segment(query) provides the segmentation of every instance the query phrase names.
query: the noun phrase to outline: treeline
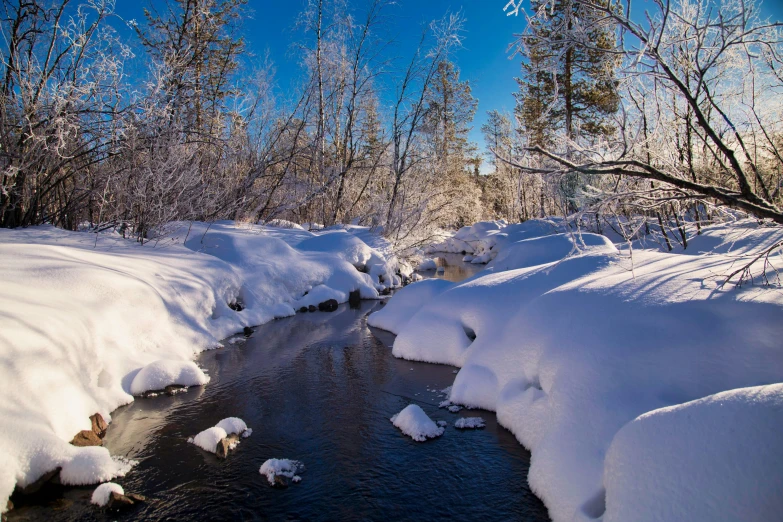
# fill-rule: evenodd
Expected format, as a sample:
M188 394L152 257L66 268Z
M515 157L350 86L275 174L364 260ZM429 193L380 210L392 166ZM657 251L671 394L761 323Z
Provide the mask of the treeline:
M65 228L116 229L143 242L170 221L231 219L254 222L279 218L326 225L353 222L376 226L403 247L424 240L438 227L457 227L490 217L519 221L551 214L584 218L598 227L619 226L629 237L652 226L667 238L688 222L703 223L729 206L782 223L783 143L781 25L760 20L751 1L662 0L638 22L615 0L532 0L526 11L514 0L505 9L528 18L516 46L522 65L514 114L492 112L482 129L494 168L488 176L480 174L483 156L468 138L478 105L453 58L463 39L463 19L453 13L422 27L416 47L407 54L394 47L389 18L400 14L392 0L368 0L350 5L338 0L304 1L293 37L301 74L284 94L275 84L273 63L248 53L243 37L246 0L162 0L151 3L138 23L119 19L110 0L0 0L3 38L0 90L0 227L14 227L50 223Z
M296 57L303 71L293 90L283 94L274 84L274 64L249 55L242 34L246 0L164 0L149 4L143 20L126 22L113 13L109 0L2 0L3 66L0 93L0 226L13 227L50 223L67 228L117 229L142 241L168 221L230 219L260 221L282 218L326 225L351 221L378 226L400 243L422 239L430 227L463 225L481 218L475 147L466 140L477 104L451 57L462 40L462 18L453 14L423 26L415 50L399 60L389 48L392 37L384 27L397 8L388 0L370 0L353 9L336 0L309 0L296 23ZM136 36L128 45L128 26Z

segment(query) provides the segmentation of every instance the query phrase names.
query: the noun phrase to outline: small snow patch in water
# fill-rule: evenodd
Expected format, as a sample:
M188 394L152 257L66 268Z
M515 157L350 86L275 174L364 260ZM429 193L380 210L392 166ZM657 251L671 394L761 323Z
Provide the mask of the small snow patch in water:
M392 423L404 433L419 442L425 441L429 438L435 438L441 436L444 432L444 428L435 424L418 405L411 404L390 419Z
M486 427L484 420L479 417L468 417L458 419L455 423L455 428L460 429L478 429Z
M217 446L220 441L233 434L239 435L243 438L248 438L252 433L252 429L248 428L246 424L241 418L231 417L222 420L215 426L201 432L194 437L188 439L188 442L193 444L210 453L216 453ZM230 450L235 449L239 442L234 440L229 447Z
M290 479L295 483L301 482L301 477L297 474L303 472L305 468L302 462L286 459L269 459L263 463L259 470L260 474L265 475L270 485L276 485L275 478L278 476Z
M450 400L444 400L439 403L439 408L447 408L451 406L452 404Z
M91 503L103 507L107 506L110 496L114 492L124 496L124 489L118 484L109 482L99 485L94 491L91 498Z
M463 409L461 406L456 405L452 405L448 407L448 411L452 413L457 413Z

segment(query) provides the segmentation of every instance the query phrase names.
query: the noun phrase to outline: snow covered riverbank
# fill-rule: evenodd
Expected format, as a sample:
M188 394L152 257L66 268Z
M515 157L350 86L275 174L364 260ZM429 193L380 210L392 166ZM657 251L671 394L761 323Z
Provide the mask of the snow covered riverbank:
M331 298L346 303L349 293L358 290L364 299L378 298L381 290L399 284L397 264L356 237L369 232L356 227L313 234L302 230L255 227L223 222L214 224L171 225L168 237L142 247L114 236L67 232L50 227L0 231L0 392L0 508L3 512L15 486L26 487L47 473L61 467L76 484L105 481L128 472L130 464L112 458L104 448L77 448L68 443L79 431L91 429L89 416L97 412L109 419L112 410L133 400L132 394L169 384L199 385L209 380L190 360L200 351L219 346L219 340L248 327L293 314L300 308Z
M393 354L408 359L461 366L450 395L451 402L496 411L499 419L532 453L529 482L556 522L576 520L714 521L719 520L774 520L783 510L783 452L783 389L774 383L783 382L783 293L773 271L783 268L782 255L771 256L768 271L775 285L758 286L763 260L753 267L757 285L719 285L725 276L749 261L748 252L783 239L783 231L746 221L729 226L715 226L692 240L686 252L671 254L650 250L619 251L605 237L589 234L578 237L541 230L540 221L514 226L517 239L495 232L488 269L460 285L426 280L401 290L382 311L371 316L368 324L396 332Z

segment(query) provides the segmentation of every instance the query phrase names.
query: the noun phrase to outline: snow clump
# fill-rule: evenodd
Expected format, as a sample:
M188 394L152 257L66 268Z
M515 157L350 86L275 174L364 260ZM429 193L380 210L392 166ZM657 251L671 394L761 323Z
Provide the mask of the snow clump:
M208 383L210 379L194 362L190 361L158 360L143 367L135 376L130 387L131 394L138 395L148 391L162 390L171 385L191 386L204 385Z
M108 503L112 493L117 493L124 496L124 489L118 484L109 482L99 485L94 491L91 498L91 503L104 508Z
M416 441L421 442L425 441L429 438L435 438L441 436L444 432L444 428L436 425L418 405L411 404L390 419L392 423L404 433Z
M222 420L215 426L201 432L194 437L188 439L188 442L193 444L210 453L216 453L218 443L232 434L239 435L243 438L247 438L252 434L252 430L248 428L245 422L241 419L234 417L230 417ZM234 449L238 443L236 440L232 445L230 449Z
M484 428L485 424L484 420L480 417L467 417L458 419L455 423L455 428L460 429L477 429Z
M301 478L298 474L303 472L305 468L302 462L288 459L277 459L273 458L265 461L259 470L260 474L265 475L270 485L275 485L275 476L282 476L290 479L295 483L301 482Z

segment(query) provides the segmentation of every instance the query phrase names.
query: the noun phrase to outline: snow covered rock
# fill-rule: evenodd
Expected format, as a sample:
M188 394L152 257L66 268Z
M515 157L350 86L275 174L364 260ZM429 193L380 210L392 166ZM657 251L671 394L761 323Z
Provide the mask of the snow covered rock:
M444 428L433 422L419 406L415 404L411 404L390 419L392 423L406 435L410 436L414 441L423 442L431 438L435 438L441 436L444 432Z
M433 271L437 269L437 264L434 258L427 258L418 264L416 270L421 271Z
M235 417L231 417L221 420L216 426L217 428L221 428L228 434L233 434L242 435L249 430L246 424L242 419Z
M242 419L234 417L222 419L216 426L206 429L187 441L193 444L208 452L215 454L219 459L227 458L228 454L238 446L241 438L247 438L252 434L252 430L248 428L246 424Z
M269 459L264 462L259 470L260 474L265 476L269 484L276 487L287 487L288 483L286 479L291 479L292 482L297 483L301 481L300 473L304 472L304 465L298 461L286 459Z
M188 441L206 451L215 454L219 443L228 436L227 432L223 428L215 426L207 429L201 432Z
M105 508L109 502L110 497L113 492L124 496L124 489L119 484L109 482L100 485L95 489L91 497L91 503Z
M172 385L189 386L206 385L210 380L196 364L191 361L160 360L149 364L141 369L134 378L130 387L130 392L134 395L140 395L148 391L164 390L168 386Z

